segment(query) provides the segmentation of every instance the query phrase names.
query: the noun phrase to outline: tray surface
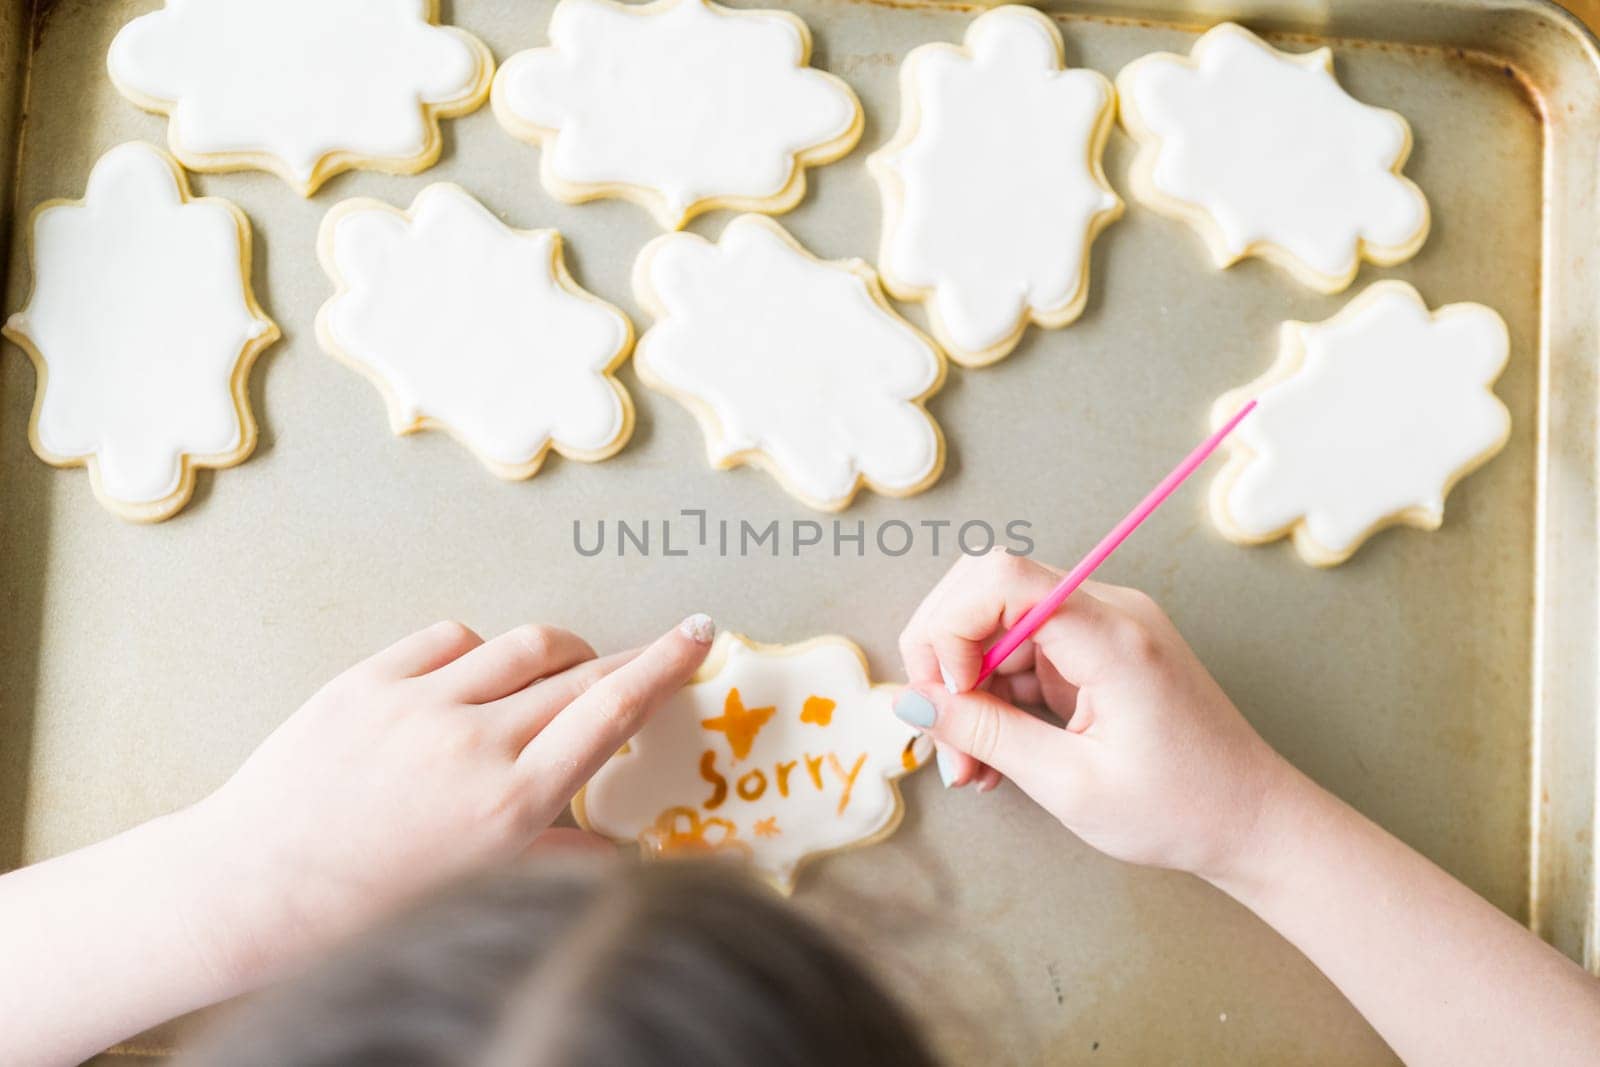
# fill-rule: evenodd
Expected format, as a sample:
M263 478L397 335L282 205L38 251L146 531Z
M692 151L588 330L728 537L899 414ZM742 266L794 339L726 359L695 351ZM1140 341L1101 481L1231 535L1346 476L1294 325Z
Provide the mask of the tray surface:
M432 180L457 181L516 227L559 227L578 283L647 325L628 287L634 254L659 229L627 202L560 205L539 187L536 151L504 134L487 109L446 124L442 164L413 178L347 173L306 202L268 174L193 175L196 193L234 199L255 224L255 292L285 336L261 357L250 386L262 444L241 468L203 475L191 506L153 529L124 524L96 505L82 471L53 471L31 455L26 437L34 371L14 347L0 359L0 589L0 866L57 854L204 795L324 679L415 626L453 616L489 633L531 618L575 628L602 649L633 644L695 609L762 642L844 632L866 648L878 678L899 677L894 641L902 620L954 558L948 543L887 559L870 542L883 520L1030 521L1041 559L1070 563L1203 433L1211 400L1271 365L1282 319L1322 320L1380 276L1413 282L1431 305L1480 300L1506 317L1513 356L1496 389L1515 419L1506 451L1452 492L1441 531L1389 530L1329 573L1303 566L1285 543L1251 550L1223 542L1204 515L1204 485L1189 488L1122 549L1102 575L1155 594L1262 734L1299 766L1520 920L1530 918L1542 250L1546 119L1518 69L1452 48L1339 41L1336 73L1353 95L1405 114L1417 141L1407 172L1431 198L1435 226L1419 256L1398 268L1366 268L1346 295L1320 297L1260 261L1217 272L1188 228L1134 204L1095 243L1088 311L1064 331L1031 331L1011 358L981 372L956 369L929 407L949 437L949 465L936 487L909 501L864 495L838 521L867 524L865 555L784 554L586 557L575 551L573 524L676 520L675 541L695 528L681 509L706 508L712 521L835 521L793 502L765 473L711 471L690 413L620 372L638 407L638 430L619 457L594 466L553 459L528 483L500 483L443 433L392 438L377 391L316 347L312 318L332 287L315 262L316 228L329 206L357 194L404 206ZM809 867L796 900L840 923L861 924L955 1061L1387 1063L1389 1051L1307 961L1241 909L1191 878L1119 865L1079 845L1009 785L990 797L944 793L931 770L906 781L907 820L891 841ZM813 62L851 82L868 113L863 144L841 162L812 170L806 201L780 221L819 256L876 258L880 201L863 162L895 130L899 59L926 40L959 41L971 11L829 0L793 0L817 39ZM79 194L93 160L123 139L164 142L164 123L119 98L103 72L111 35L154 1L55 4L35 34L16 205ZM1187 51L1194 33L1165 25L1076 14L1061 18L1069 62L1108 74L1150 50ZM456 0L442 14L487 41L498 59L542 42L551 4ZM26 244L12 227L3 310L15 310L27 292ZM1106 174L1125 198L1132 144L1119 130L1108 145ZM1009 461L1017 438L1035 442L1031 470ZM719 211L688 227L714 238L730 216Z

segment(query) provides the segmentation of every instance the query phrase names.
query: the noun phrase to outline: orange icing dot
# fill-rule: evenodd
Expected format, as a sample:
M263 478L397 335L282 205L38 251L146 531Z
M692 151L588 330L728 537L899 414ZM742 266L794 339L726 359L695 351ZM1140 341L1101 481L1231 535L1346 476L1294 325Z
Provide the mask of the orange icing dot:
M833 712L837 705L835 701L824 697L811 695L804 702L799 720L804 723L810 723L824 727L830 725Z

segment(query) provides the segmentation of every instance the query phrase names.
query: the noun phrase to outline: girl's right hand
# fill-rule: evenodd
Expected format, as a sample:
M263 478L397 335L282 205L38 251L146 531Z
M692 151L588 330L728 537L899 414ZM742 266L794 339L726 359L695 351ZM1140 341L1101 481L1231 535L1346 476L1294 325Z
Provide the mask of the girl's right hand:
M1134 589L1088 582L998 672L988 690L972 690L986 646L1054 588L1062 573L1022 557L997 552L960 560L924 600L899 640L911 686L896 700L897 715L933 736L947 784L991 786L1003 774L1088 844L1118 859L1188 871L1209 878L1225 877L1243 850L1259 814L1278 792L1305 782L1251 728L1154 601ZM1048 708L1065 727L1021 711L1012 701Z
M1462 884L1289 766L1252 730L1153 601L1135 590L1087 583L1007 663L994 692L970 692L989 640L1051 591L1061 575L1022 558L992 554L958 563L918 610L901 641L912 686L901 694L895 711L960 758L943 762L959 781L1000 771L1090 845L1123 860L1184 870L1203 877L1244 905L1300 950L1345 994L1405 1063L1419 1067L1514 1064L1591 1065L1600 1042L1600 982ZM1020 710L1002 696L1045 705L1067 724L1051 725ZM939 685L941 667L960 696Z

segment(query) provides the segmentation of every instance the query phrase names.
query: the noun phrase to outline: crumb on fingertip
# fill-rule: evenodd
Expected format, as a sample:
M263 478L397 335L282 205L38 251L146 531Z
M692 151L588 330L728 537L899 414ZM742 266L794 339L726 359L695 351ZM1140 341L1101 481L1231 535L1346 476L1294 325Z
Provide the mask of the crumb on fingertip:
M960 691L959 687L943 664L940 664L940 675L946 691L953 695L957 695Z
M684 636L700 644L710 644L716 635L716 626L713 620L707 615L703 613L696 613L687 617L680 623L679 630Z

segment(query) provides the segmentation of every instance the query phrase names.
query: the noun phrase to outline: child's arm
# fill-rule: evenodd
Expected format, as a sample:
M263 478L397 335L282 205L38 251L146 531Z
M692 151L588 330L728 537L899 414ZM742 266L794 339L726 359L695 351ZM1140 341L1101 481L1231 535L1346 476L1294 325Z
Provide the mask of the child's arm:
M1600 1053L1600 983L1452 877L1333 796L1298 775L1274 791L1247 848L1229 866L1208 875L1211 881L1257 914L1316 963L1409 1065L1593 1064Z
M587 779L704 660L712 633L711 621L697 615L640 652L601 659L576 635L545 627L522 627L486 643L459 624L440 624L413 635L334 679L275 731L221 790L194 806L83 850L0 877L0 1062L19 1065L75 1064L120 1039L172 1017L255 987L330 942L454 876L523 854Z
M1089 583L1011 659L990 692L969 692L988 640L1048 593L1060 574L1004 554L961 561L930 595L908 625L900 645L913 686L896 705L897 714L929 731L941 748L942 769L952 784L993 782L1002 773L1092 846L1120 859L1195 872L1240 901L1307 954L1409 1065L1592 1064L1600 1044L1600 983L1458 882L1289 766L1248 725L1155 604L1134 590ZM1008 700L1049 705L1068 724L1063 730L1017 710ZM941 669L960 696L940 685Z

